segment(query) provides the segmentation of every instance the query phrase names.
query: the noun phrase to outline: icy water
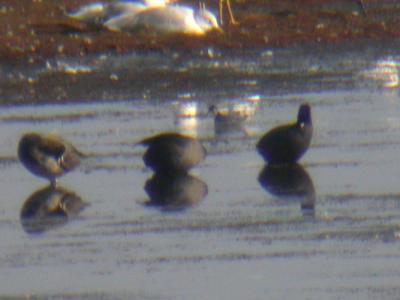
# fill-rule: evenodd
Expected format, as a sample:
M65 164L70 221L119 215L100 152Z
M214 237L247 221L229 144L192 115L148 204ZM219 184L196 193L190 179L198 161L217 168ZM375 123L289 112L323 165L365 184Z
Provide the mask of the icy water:
M42 67L26 70L3 67L2 86L6 94L0 114L0 188L3 194L0 209L0 299L340 299L400 299L400 107L399 84L400 52L397 47L376 48L365 46L337 49L307 48L235 53L219 53L212 49L196 54L135 54L118 58L105 56L79 61L50 61ZM62 178L57 193L46 190L46 181L30 174L17 160L16 152L19 136L28 131L52 132L62 135L88 156L79 168ZM208 150L208 157L185 178L154 178L141 159L144 149L133 145L142 138L166 130L187 133L198 137ZM267 167L255 150L256 141L269 128L295 119L298 107L303 101L311 103L314 126L312 145L298 166L278 171ZM251 115L243 128L215 133L212 117L205 115L211 102L222 108L246 109ZM71 213L47 219L40 224L34 223L47 215L43 207L40 217L30 215L31 210L46 199L57 201L60 197L68 201ZM171 201L160 204L148 195L161 194ZM170 185L177 186L175 194L165 192ZM45 104L30 104L36 100Z

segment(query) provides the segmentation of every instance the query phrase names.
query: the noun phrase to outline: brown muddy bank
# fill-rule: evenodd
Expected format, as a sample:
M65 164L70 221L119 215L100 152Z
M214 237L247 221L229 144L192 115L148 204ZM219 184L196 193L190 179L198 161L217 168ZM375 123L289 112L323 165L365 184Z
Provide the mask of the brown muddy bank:
M378 1L372 0L357 1L311 0L284 1L260 0L240 0L232 1L233 11L240 25L232 25L225 21L223 28L224 33L212 32L203 37L192 37L181 35L158 36L144 32L134 34L109 32L105 30L95 30L67 17L64 13L72 11L81 5L95 1L87 0L52 0L22 1L4 0L0 6L0 60L15 63L35 63L49 58L104 53L125 53L135 50L184 50L199 49L209 46L214 46L221 49L242 49L270 47L282 47L313 42L330 43L338 43L351 40L370 40L375 43L400 37L400 6L393 0ZM208 7L216 12L218 8L217 0L206 2ZM187 4L197 5L196 1Z

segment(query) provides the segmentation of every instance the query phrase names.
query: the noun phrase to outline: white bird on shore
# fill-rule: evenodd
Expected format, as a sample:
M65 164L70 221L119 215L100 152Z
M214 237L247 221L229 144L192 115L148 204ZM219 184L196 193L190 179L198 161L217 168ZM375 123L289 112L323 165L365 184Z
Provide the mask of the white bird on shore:
M137 7L137 10L135 10L116 15L115 16L110 18L103 24L106 29L113 31L129 31L129 29L134 21L135 18L138 13L145 10L147 8L143 3L142 5L138 4L141 5Z
M106 5L102 3L96 2L97 3L93 3L80 7L77 11L67 14L70 18L76 19L89 25L101 25L106 13Z
M190 7L178 5L170 5L168 6L147 8L134 14L127 13L111 19L103 25L112 31L131 31L143 28L148 28L160 33L181 33L197 35L202 35L211 30L221 30L215 15L203 6L200 6L200 9L196 10Z
M116 1L106 4L99 2L92 3L81 7L76 11L72 13L68 14L69 17L77 19L86 24L99 26L108 20L122 15L128 14L133 15L147 8L151 8L160 7L166 6L171 0L144 0L143 2L133 1Z

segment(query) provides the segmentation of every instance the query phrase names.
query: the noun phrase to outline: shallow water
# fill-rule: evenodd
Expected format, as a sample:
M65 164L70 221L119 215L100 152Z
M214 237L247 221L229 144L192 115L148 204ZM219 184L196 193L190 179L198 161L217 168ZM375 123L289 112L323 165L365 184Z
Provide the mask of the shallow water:
M0 234L3 240L0 252L0 298L11 299L371 299L396 299L399 294L400 264L399 260L400 238L400 164L397 159L400 148L399 55L395 47L380 48L361 46L335 50L318 47L308 49L266 50L262 52L186 54L134 54L130 56L93 58L90 62L62 61L64 67L9 71L37 84L27 98L11 88L0 113L0 169L3 175L0 181L3 199L0 209ZM19 216L27 200L47 183L29 173L17 162L16 151L19 136L26 131L56 132L69 140L89 156L79 168L61 179L61 186L89 205L67 218L33 232L25 227ZM143 186L152 175L141 162L142 147L133 145L142 138L162 130L175 130L195 135L203 142L209 153L205 161L191 172L193 177L180 181L181 189L190 189L191 203L167 206L151 205ZM299 103L308 101L312 107L314 130L312 145L294 174L294 192L281 191L287 181L264 169L263 161L255 150L255 144L262 133L277 124L295 119ZM216 136L212 119L205 115L209 103L217 103L221 108L237 106L253 112L243 129ZM26 82L10 75L1 85L7 87L25 86ZM48 95L38 82L61 77L56 88L49 83ZM75 103L50 104L57 96L69 98ZM35 97L47 104L30 105ZM98 78L107 78L116 84L106 84ZM265 181L271 173L275 180ZM143 73L142 81L134 82ZM195 110L195 117L186 116Z

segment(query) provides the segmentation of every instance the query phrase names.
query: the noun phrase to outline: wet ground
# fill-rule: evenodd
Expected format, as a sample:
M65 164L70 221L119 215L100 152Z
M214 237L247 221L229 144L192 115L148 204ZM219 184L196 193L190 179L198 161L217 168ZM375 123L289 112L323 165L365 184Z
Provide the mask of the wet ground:
M57 54L38 51L28 52L2 45L0 72L0 163L2 200L0 207L0 299L329 299L395 299L399 298L400 198L398 153L400 149L399 43L389 34L376 39L345 39L338 43L316 42L294 43L287 47L266 44L242 49L222 47L212 43L183 50L169 47L154 51L106 51L102 42L81 56ZM48 189L46 181L30 174L17 160L16 153L19 136L28 131L54 132L69 140L88 156L81 166L61 179L58 190ZM166 130L177 131L197 136L208 150L208 157L187 176L166 178L155 176L145 168L141 159L144 149L134 144L144 137ZM298 166L279 169L266 167L255 149L256 142L265 131L278 124L294 120L301 102L311 103L314 126L312 145ZM244 126L216 131L211 117L206 114L210 104L246 111L251 115ZM281 1L282 7L265 8L271 19L304 17L308 12L290 13ZM364 1L368 12L395 9L394 2L387 1L389 7L376 7L373 1ZM345 20L362 18L349 5L344 12ZM6 57L15 57L15 49L20 50L20 62L6 61ZM384 33L390 32L390 22L385 19ZM117 40L122 44L133 38L129 35ZM245 2L235 2L244 9L250 9ZM58 33L54 33L54 45L59 45ZM70 1L66 10L81 3ZM39 0L29 8L44 5ZM239 12L239 21L246 15ZM1 9L6 16L9 9Z
M3 299L338 299L396 299L399 294L400 201L398 153L400 149L399 54L397 44L377 46L363 44L334 48L310 47L241 52L207 52L191 55L182 53L95 57L87 61L65 60L55 61L46 69L17 70L33 82L43 82L59 76L65 84L31 92L44 102L34 105L22 97L24 90L9 91L0 113L0 159L2 202L0 209L0 232L3 241L0 253L0 290ZM15 157L18 138L26 131L56 132L71 141L88 156L81 167L61 179L61 189L54 192L44 189L47 182L28 173ZM143 149L133 144L142 138L164 130L176 130L197 136L208 150L208 156L188 177L168 178L167 186L175 186L175 194L165 187L165 179L154 177L142 164ZM262 133L275 125L295 118L299 104L306 101L311 104L315 129L311 147L298 167L280 170L266 167L255 149L255 144ZM237 107L253 113L243 128L216 135L212 118L205 115L211 102L222 108ZM45 211L61 198L66 201L67 212L55 211L50 217ZM149 197L162 194L169 200L166 204ZM64 97L71 98L71 103L56 102Z

